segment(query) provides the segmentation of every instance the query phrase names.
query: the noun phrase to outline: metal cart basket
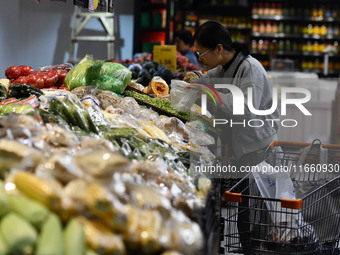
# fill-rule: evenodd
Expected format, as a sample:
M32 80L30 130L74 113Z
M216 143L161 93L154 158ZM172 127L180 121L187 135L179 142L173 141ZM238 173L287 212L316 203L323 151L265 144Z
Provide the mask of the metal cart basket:
M295 143L274 141L267 150L266 162L280 171L288 171L294 186L295 199L281 199L277 197L264 197L261 193L253 173L249 173L230 189L224 193L224 202L226 233L226 250L233 253L254 254L338 254L340 228L340 145L326 145L317 140L312 143Z

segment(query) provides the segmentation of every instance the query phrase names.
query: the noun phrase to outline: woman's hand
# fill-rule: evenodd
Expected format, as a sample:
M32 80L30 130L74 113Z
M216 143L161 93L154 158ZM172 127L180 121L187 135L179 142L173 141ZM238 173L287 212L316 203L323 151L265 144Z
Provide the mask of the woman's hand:
M193 82L197 82L199 78L198 75L193 72L187 72L185 78L184 76L183 80L189 83Z

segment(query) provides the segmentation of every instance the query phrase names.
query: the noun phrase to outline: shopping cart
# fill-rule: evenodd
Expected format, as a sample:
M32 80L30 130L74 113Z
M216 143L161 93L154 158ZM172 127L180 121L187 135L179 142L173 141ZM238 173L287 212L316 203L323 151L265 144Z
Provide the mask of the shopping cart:
M338 254L340 228L340 145L323 145L317 140L312 143L295 143L274 141L267 150L266 161L281 171L288 171L294 185L295 199L281 199L270 197L264 197L260 191L253 173L249 173L230 189L224 193L224 202L226 233L226 252L252 254Z

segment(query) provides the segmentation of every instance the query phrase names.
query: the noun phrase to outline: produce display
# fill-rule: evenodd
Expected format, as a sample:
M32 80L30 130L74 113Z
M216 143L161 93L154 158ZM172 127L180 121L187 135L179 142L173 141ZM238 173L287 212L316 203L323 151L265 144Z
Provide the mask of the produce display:
M190 113L186 112L179 111L171 107L171 103L169 100L160 98L155 98L133 91L127 91L129 90L125 91L125 94L141 100L151 105L155 106L159 108L167 111L183 118L187 120L190 120Z
M18 66L12 66L7 68L5 72L6 77L11 80L11 83L16 84L28 84L40 89L45 88L55 87L59 87L63 85L66 76L71 68L71 65L60 65L48 67L44 69L40 70L34 71L32 67L26 65Z
M120 64L93 60L87 58L69 71L64 81L71 91L39 87L26 84L13 83L18 74L10 75L8 84L0 87L0 254L40 255L137 254L180 255L202 254L206 241L201 225L201 211L205 206L208 192L211 188L211 180L195 170L194 163L213 164L214 156L206 146L214 143L214 138L196 128L197 123L183 122L177 118L165 116L142 106L126 91L124 97L119 95L131 78L131 71ZM145 96L157 105L171 111L169 100ZM173 112L189 118L189 113Z

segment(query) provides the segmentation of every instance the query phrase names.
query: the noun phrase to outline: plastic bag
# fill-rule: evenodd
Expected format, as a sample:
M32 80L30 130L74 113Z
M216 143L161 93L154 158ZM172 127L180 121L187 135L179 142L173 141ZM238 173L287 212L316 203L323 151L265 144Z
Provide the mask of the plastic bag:
M304 221L301 211L287 208L282 209L280 203L269 201L265 201L268 211L274 227L270 230L267 239L274 243L280 243L280 242L293 244L306 243L310 244L309 249L314 249L318 239L312 226L308 223ZM276 168L263 161L264 162L259 163L252 172L256 183L262 197L269 198L286 199L295 200L296 198L293 183L288 172L283 171ZM271 248L279 249L275 245ZM287 246L282 248L287 249Z
M94 85L99 89L104 90L108 90L117 93L121 94L125 89L127 85L131 79L131 71L122 65L117 63L110 62L96 61L92 66L88 68L86 75L86 79L88 84Z
M186 87L190 84L186 82L181 80L172 80L171 83L171 92L170 90L171 98L171 106L181 111L189 112L191 108L195 102L199 97L199 95L196 90L192 89L187 89Z
M69 72L66 77L64 82L67 87L68 87L70 91L77 87L86 86L87 84L86 77L86 73L88 68L93 65L94 61L92 56L88 55L86 55L79 63L79 64L69 71Z
M147 94L154 94L158 97L159 96L164 96L168 95L169 91L169 88L167 84L162 78L158 76L154 76L150 82L150 84L145 88L143 92Z

